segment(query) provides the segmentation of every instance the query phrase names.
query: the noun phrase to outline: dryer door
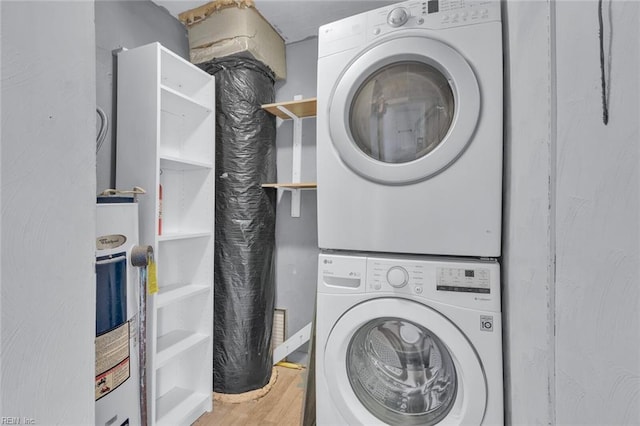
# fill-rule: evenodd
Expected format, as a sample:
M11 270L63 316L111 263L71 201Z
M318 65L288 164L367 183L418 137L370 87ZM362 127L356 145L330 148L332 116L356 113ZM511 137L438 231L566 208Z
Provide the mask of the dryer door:
M387 40L367 50L346 67L333 90L329 103L329 125L332 141L342 160L354 171L367 179L386 184L403 184L423 180L440 172L460 156L471 139L477 125L480 108L480 97L478 83L470 65L456 50L439 41L423 37L411 36Z
M326 361L324 374L330 388L336 391L330 395L340 412L349 424L436 425L480 424L485 413L487 397L485 376L476 352L461 331L443 315L424 305L400 298L385 298L368 301L356 306L343 315L333 328L323 349Z

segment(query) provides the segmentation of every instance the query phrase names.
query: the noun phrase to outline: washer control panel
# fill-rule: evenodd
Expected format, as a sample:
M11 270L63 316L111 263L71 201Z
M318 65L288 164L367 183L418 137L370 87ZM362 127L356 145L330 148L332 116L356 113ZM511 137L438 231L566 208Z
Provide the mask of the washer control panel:
M488 259L478 260L444 257L386 254L382 256L368 256L364 253L344 252L326 252L320 254L318 268L318 293L331 294L367 294L371 297L389 297L400 296L408 298L417 298L469 308L479 308L489 311L500 312L500 266L496 260Z
M383 295L401 295L407 297L418 297L444 303L454 303L460 306L473 307L481 306L489 310L495 309L499 310L500 302L500 266L495 260L483 260L471 261L464 259L440 257L389 255L385 257L367 257L366 276L364 286L365 292Z
M440 291L466 292L471 293L489 294L491 292L490 285L490 271L485 268L471 268L442 267L437 268L436 281L436 289Z
M377 259L369 258L367 265L367 291L391 291L409 294L414 294L419 295L423 293L426 273L425 265L417 262L409 262L398 260Z

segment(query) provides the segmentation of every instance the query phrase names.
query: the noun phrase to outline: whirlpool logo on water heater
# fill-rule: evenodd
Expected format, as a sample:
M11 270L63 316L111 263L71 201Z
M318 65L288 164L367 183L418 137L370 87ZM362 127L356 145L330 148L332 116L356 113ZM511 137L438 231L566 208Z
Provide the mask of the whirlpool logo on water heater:
M104 250L113 249L122 246L127 240L126 236L119 234L115 234L111 235L101 236L96 239L96 250Z

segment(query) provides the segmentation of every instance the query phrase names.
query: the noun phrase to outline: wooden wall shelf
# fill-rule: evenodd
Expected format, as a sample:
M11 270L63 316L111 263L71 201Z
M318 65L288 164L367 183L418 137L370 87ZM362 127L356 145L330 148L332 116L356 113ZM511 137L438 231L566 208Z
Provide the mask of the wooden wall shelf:
M264 188L272 188L288 190L301 189L317 189L317 183L269 183L261 185Z
M304 183L300 182L301 177L302 119L308 117L315 117L317 108L317 102L316 98L302 99L302 95L296 95L293 101L288 101L262 105L262 108L275 116L284 120L293 119L293 125L292 168L292 178L290 183L269 183L261 185L264 188L273 188L291 191L291 217L300 217L300 190L316 189L316 183Z
M317 106L316 98L309 98L309 99L289 101L262 105L262 108L274 115L284 120L291 119L291 116L282 110L284 109L288 111L295 116L299 118L311 117L316 115L316 104Z

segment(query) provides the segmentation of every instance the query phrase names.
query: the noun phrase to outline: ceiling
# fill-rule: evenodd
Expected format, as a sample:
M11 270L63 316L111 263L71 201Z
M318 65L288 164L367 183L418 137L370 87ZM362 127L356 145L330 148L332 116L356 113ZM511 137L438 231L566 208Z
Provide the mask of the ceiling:
M286 43L293 43L310 37L317 36L318 26L349 16L397 2L396 1L376 0L288 0L254 0L256 7L260 12L280 34ZM177 17L179 13L198 7L209 2L194 0L151 0L157 4L167 9L171 15Z

